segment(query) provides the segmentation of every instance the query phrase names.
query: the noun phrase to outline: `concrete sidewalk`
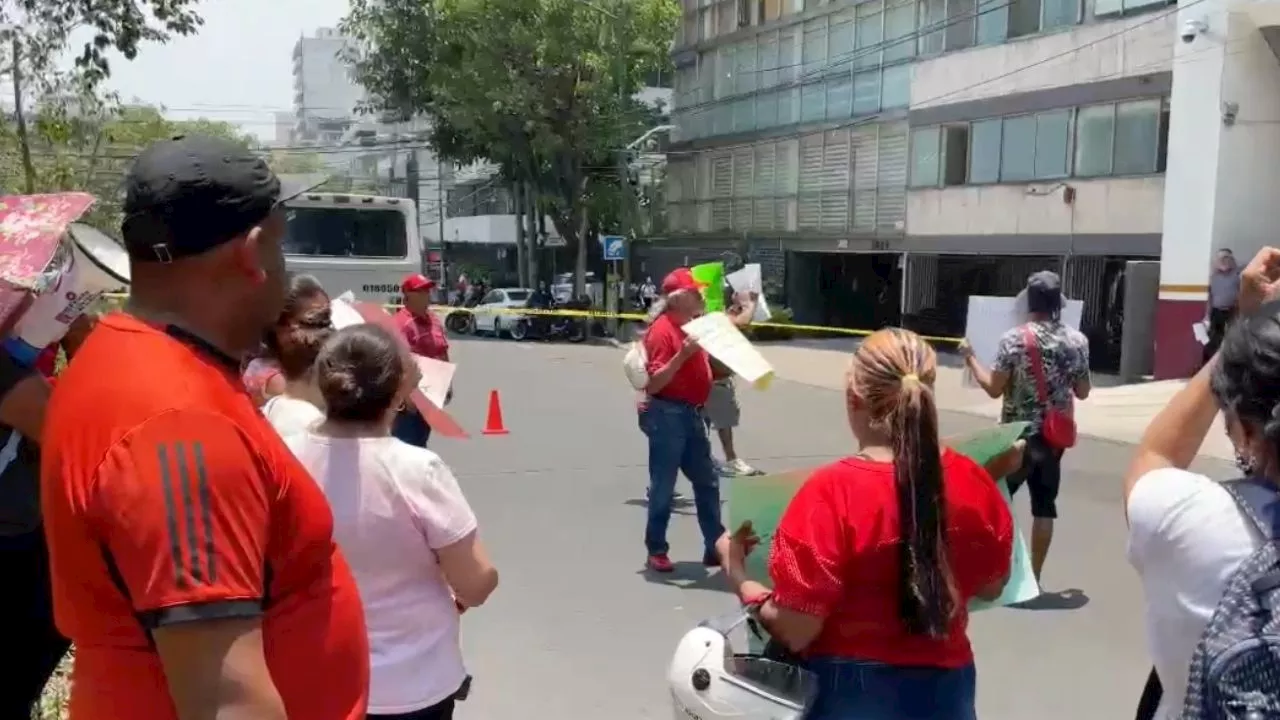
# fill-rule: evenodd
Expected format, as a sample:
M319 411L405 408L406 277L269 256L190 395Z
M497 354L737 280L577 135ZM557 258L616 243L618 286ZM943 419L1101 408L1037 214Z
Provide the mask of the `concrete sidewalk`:
M1152 418L1183 385L1185 381L1169 381L1120 386L1113 377L1095 377L1095 387L1088 400L1079 402L1076 407L1076 420L1080 434L1104 440L1125 443L1137 443ZM852 348L838 350L780 344L761 344L756 346L773 366L778 377L797 383L842 390ZM1000 413L1000 401L989 399L981 389L964 385L963 372L955 358L940 355L938 375L935 387L940 410L963 412L996 419ZM1201 449L1201 455L1228 460L1234 460L1234 452L1219 417Z

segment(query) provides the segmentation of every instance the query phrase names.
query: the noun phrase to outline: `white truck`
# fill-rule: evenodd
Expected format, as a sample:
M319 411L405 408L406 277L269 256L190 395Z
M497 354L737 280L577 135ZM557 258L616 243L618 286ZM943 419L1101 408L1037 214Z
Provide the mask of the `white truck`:
M400 283L408 273L422 272L424 255L415 207L409 199L337 193L313 192L304 194L285 203L288 227L285 243L286 264L289 271L314 275L333 297L349 290L360 300L382 303L400 304Z

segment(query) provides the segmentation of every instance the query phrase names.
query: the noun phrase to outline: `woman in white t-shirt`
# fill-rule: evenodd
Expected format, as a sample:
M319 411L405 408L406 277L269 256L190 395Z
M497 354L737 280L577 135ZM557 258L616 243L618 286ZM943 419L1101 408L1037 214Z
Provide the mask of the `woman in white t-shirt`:
M377 326L364 323L339 330L323 345L316 363L316 379L326 409L324 421L285 441L326 493L334 518L334 534L353 572L364 604L371 654L371 681L368 716L372 720L447 720L452 718L454 703L467 680L459 640L460 613L483 603L497 585L498 575L477 535L477 520L451 471L433 451L403 443L390 435L394 417L417 383L417 368L400 338Z
M329 306L322 306L307 310L284 325L277 336L278 347L276 357L284 383L283 392L269 397L262 407L263 415L283 437L304 431L323 420L323 400L318 389L314 373L316 359L323 344L334 333Z
M1188 469L1221 409L1243 474L1280 480L1280 302L1272 302L1280 293L1280 250L1263 248L1242 274L1238 304L1243 319L1230 330L1215 357L1153 418L1138 447L1124 486L1129 533L1128 558L1140 575L1144 587L1148 641L1162 693L1155 719L1170 720L1181 714L1193 654L1235 570L1262 542L1259 532L1220 483Z

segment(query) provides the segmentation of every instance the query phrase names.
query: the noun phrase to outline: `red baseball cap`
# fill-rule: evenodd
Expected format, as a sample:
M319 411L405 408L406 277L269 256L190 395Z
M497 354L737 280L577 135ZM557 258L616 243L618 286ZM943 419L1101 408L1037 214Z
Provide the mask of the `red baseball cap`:
M402 293L407 293L427 291L431 290L436 285L434 281L419 273L407 275L402 282L401 287Z
M696 280L689 269L681 267L672 271L664 277L661 287L664 295L687 290L700 291L706 287L706 283L702 283Z

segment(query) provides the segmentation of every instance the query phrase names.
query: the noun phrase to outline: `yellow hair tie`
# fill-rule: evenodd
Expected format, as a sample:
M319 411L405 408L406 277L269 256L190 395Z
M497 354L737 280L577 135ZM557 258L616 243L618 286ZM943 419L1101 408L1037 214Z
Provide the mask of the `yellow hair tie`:
M919 382L920 379L917 374L913 373L909 373L902 376L902 383L910 382Z

